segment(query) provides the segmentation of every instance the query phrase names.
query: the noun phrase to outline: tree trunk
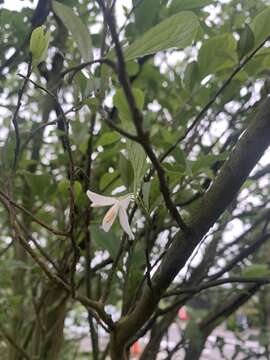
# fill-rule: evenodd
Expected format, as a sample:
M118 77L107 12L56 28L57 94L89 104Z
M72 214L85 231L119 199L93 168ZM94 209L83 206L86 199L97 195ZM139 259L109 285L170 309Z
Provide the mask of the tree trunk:
M110 345L110 359L113 360L128 360L128 355L126 347L126 345L122 343L119 343L118 338L117 328L111 336Z

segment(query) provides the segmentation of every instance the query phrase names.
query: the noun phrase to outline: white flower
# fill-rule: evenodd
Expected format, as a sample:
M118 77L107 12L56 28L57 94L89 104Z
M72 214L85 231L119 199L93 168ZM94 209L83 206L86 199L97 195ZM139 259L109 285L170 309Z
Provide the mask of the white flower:
M108 232L113 224L118 214L120 223L120 224L123 229L133 241L134 235L131 230L128 220L127 211L128 206L131 200L131 194L120 198L116 198L107 196L103 196L95 193L88 190L87 195L92 202L91 207L99 207L108 206L112 205L103 218L102 227L105 232Z

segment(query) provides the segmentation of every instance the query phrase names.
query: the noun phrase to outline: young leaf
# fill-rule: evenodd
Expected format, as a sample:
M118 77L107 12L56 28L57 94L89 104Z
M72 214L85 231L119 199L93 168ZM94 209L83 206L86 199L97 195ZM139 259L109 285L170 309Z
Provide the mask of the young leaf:
M196 36L199 24L196 16L191 12L181 12L170 17L164 20L146 32L132 44L126 48L124 53L126 60L130 60L136 58L173 48L183 48L191 44Z
M79 16L77 16L71 8L63 4L53 0L53 9L56 14L61 20L66 27L71 33L73 38L76 43L81 54L82 59L86 62L93 60L92 49L92 43L90 34L87 27L82 21Z
M43 25L34 29L31 35L30 42L30 51L32 55L32 59L33 67L37 65L41 62L45 60L50 40L50 31L46 32L45 33Z

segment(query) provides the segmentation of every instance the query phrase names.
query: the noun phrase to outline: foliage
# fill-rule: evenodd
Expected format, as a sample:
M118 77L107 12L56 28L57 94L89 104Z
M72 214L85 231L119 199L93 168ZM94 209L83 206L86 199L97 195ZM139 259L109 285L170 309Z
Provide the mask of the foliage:
M149 341L139 359L169 358L180 349L184 359L198 359L215 327L226 324L240 340L234 351L250 356L269 356L269 343L264 339L269 330L269 186L269 151L262 156L270 142L269 131L260 132L265 118L263 104L269 93L269 1L167 0L99 1L95 2L74 0L40 1L34 10L32 4L10 11L7 1L0 5L0 30L3 37L0 55L1 94L0 99L0 263L1 267L0 348L3 359L33 358L44 359L101 359L106 346L111 360L129 357L132 343L148 334ZM104 232L101 227L106 208L91 208L86 193L87 189L107 196L122 196L132 192L134 199L127 213L136 240L130 241L116 220L109 232ZM256 354L245 346L244 335L238 333L238 314L244 314L254 331L258 346ZM174 347L162 348L172 322L177 326L178 340L173 338ZM178 309L187 307L190 320L186 327L178 318ZM215 349L226 357L226 340L216 339ZM80 348L85 338L91 345L86 349Z

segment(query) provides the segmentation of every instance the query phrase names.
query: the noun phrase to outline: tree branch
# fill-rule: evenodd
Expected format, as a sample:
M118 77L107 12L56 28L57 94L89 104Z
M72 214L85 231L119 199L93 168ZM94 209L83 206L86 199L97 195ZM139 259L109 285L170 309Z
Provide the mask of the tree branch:
M162 162L176 147L191 131L202 118L208 110L216 100L220 94L224 91L234 78L244 67L256 54L265 44L270 38L270 37L267 37L266 39L261 42L257 48L256 48L244 59L240 63L235 69L232 73L224 82L218 90L210 100L203 108L195 118L194 120L183 135L177 139L175 143L160 157L160 161Z
M115 50L118 62L118 78L124 92L132 116L133 122L137 132L137 141L141 144L157 172L160 184L160 189L162 193L166 206L172 217L183 231L188 233L189 229L188 228L182 219L176 207L171 198L169 186L168 186L164 170L154 152L149 142L149 135L143 130L143 117L141 112L138 108L133 94L129 78L126 70L126 66L124 57L116 29L114 18L110 10L106 8L102 0L97 0L106 20L110 30L112 38L115 44Z
M212 185L190 214L189 221L189 225L193 232L188 235L181 232L177 233L172 245L164 257L162 262L152 279L152 289L145 285L141 296L135 308L130 314L119 321L116 326L118 331L117 338L117 343L120 348L125 346L125 342L144 324L154 311L161 297L174 278L183 267L193 251L210 228L217 220L234 198L251 171L258 161L270 143L270 98L263 103L263 104L232 152L230 157L224 164Z
M13 171L15 170L17 165L20 149L20 136L18 123L17 118L22 102L22 98L30 77L32 69L31 68L32 64L31 57L28 63L28 65L27 74L25 78L22 86L18 93L18 97L17 104L15 111L12 118L12 122L14 127L16 140L15 148L14 152Z
M31 358L25 350L17 344L17 343L9 333L4 328L2 324L0 324L0 332L2 335L11 345L13 347L20 353L21 357L26 359L28 360L32 360Z
M251 283L264 285L270 283L270 277L230 277L228 278L210 281L204 283L195 287L191 287L168 292L163 296L165 297L174 296L187 293L193 293L191 294L197 293L210 288L225 284L238 283Z
M260 247L269 239L270 235L270 233L265 233L267 234L262 234L255 242L245 248L236 256L222 269L211 276L210 277L211 280L215 280L222 276L224 274L229 271L238 263L249 256L249 255L253 253Z
M18 204L14 201L5 193L1 190L0 191L0 201L2 196L2 198L3 198L15 207L22 211L26 214L35 222L50 232L56 235L60 236L64 236L68 237L69 235L69 234L65 232L59 231L49 226L40 220L28 210L21 205Z

